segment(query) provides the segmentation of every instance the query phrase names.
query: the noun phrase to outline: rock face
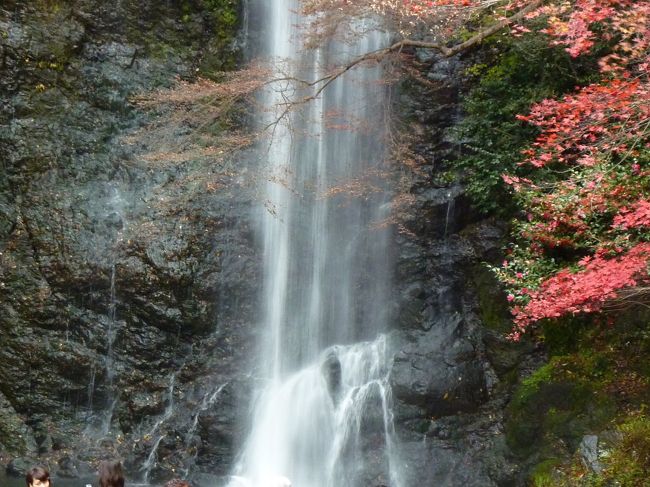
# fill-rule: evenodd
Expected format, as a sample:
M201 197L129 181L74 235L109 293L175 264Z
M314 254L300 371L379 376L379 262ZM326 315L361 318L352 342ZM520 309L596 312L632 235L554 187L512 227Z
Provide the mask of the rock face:
M153 119L166 117L165 110L145 113L129 101L131 96L171 85L175 78L232 67L237 57L238 6L236 0L179 2L82 0L45 2L9 1L0 6L0 89L3 98L0 108L0 311L0 448L13 455L44 455L54 471L73 476L88 470L103 456L122 456L134 477L171 476L171 468L186 468L198 458L210 458L210 471L226 471L232 453L222 445L235 443L244 385L233 392L238 377L247 373L253 316L251 301L256 294L258 265L249 224L250 192L240 183L241 173L226 167L238 161L195 157L180 162L150 155L159 149L145 136ZM158 144L182 144L192 127L177 128Z
M511 462L503 428L503 407L508 398L506 376L516 370L522 351L505 342L501 333L493 330L508 324L503 297L482 265L498 258L503 229L495 222L483 219L472 209L461 185L446 176L460 150L449 133L459 118L459 98L463 88L463 72L468 64L461 59L439 59L425 52L416 53L429 67L423 72L425 83L410 82L401 92L400 107L409 132L418 134L418 145L413 149L423 162L409 182L410 207L402 212L405 232L399 237L396 285L399 291L399 316L393 333L395 352L391 374L396 428L401 441L402 472L406 485L465 486L504 486L517 484L517 465Z

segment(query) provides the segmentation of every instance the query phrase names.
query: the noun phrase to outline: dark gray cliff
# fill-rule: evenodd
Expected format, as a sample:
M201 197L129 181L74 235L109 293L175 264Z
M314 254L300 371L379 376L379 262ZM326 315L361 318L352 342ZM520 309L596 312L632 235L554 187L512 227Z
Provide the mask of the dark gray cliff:
M453 162L461 153L462 148L451 133L462 116L461 105L464 84L463 73L469 65L463 58L445 59L424 51L416 53L416 61L420 63L422 78L403 84L398 108L407 134L415 135L412 150L420 165L402 184L406 189L408 205L401 210L403 228L398 239L397 285L399 294L399 316L393 336L396 349L390 379L393 392L396 426L402 445L402 472L407 485L487 487L518 485L518 467L507 446L503 415L512 384L525 361L525 346L515 346L504 339L510 321L503 294L484 264L498 262L501 242L505 229L499 222L481 217L472 207L454 171Z
M145 136L152 120L166 117L165 109L146 113L133 107L130 96L171 85L175 78L210 73L233 66L237 56L238 2L234 0L168 2L127 0L113 3L88 1L4 1L0 9L0 259L0 449L8 459L20 454L32 460L37 454L61 475L76 476L91 468L98 458L114 456L125 458L131 477L171 475L171 468L186 469L198 458L213 472L225 471L230 463L231 445L238 437L238 416L247 386L234 386L246 371L258 269L249 228L249 194L232 158L196 157L178 161L166 156L152 157L162 144L173 147L183 144L194 127L170 125L164 140L155 143Z

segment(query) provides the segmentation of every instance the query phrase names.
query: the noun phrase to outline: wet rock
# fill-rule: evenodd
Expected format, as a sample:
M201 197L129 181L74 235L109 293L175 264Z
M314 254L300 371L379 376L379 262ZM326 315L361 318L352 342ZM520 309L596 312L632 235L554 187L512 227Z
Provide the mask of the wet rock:
M67 478L79 478L79 473L78 469L77 464L72 457L66 455L60 458L58 462L59 469L57 471L57 476Z
M418 207L414 218L407 222L408 228L420 235L426 235L430 238L444 238L457 232L476 221L478 215L471 210L470 202L461 186L454 185L449 187L439 188L434 187L422 188L418 191Z
M211 472L217 475L227 475L230 471L229 467L246 437L245 430L246 425L241 423L238 408L243 404L250 404L253 385L248 378L242 378L236 377L206 409L198 411L198 430L201 437L210 439L210 441L204 441L199 449L197 461L198 465L218 465Z
M0 395L0 450L16 454L40 451L64 461L73 475L74 450L87 461L130 451L141 438L143 429L164 418L170 376L188 364L194 373L180 373L174 396L180 424L160 425L174 438L191 427L192 391L198 376L202 385L232 373L238 360L245 364L252 308L248 303L255 294L258 263L248 222L251 197L245 191L213 193L205 191L206 179L220 169L214 161L192 161L185 165L161 160L159 165L146 163L147 143L145 135L131 143L125 141L152 119L130 101L134 94L172 85L177 76L192 77L197 67L221 69L235 59L235 44L224 41L236 26L220 26L222 18L200 9L212 7L196 2L188 6L173 3L123 1L110 6L95 0L51 4L8 0L0 10L0 49L4 60L0 69L0 155L4 162L0 171L0 324L3 340L0 356L0 380L10 395ZM171 444L165 444L165 464L178 469L185 460L182 441L173 453ZM222 274L222 255L241 255L236 273ZM172 145L187 135L187 131L164 138ZM228 305L216 306L221 294L233 296ZM219 60L203 61L205 53L220 53ZM108 433L111 445L97 442ZM211 341L224 342L227 336L229 344L215 347Z
M199 487L208 487L216 485L226 485L230 479L228 476L220 476L208 473L199 473L192 477L192 482Z
M322 365L322 371L326 381L329 393L335 403L337 403L341 385L342 372L340 360L336 354L337 353L331 352L326 357Z
M403 349L395 355L390 381L395 396L399 401L420 407L423 416L439 416L476 410L487 397L487 389L483 372L477 362L473 347L466 341L459 340L451 343L448 350L431 348L427 350L418 343ZM434 334L429 334L428 340L433 338Z
M24 453L36 453L37 449L37 444L30 429L20 418L8 399L0 392L0 446L4 449L10 451Z
M33 467L37 463L34 457L17 457L19 458L14 458L7 464L6 468L6 472L9 476L20 477L24 477L29 469Z
M599 459L599 437L596 435L584 435L578 448L581 459L586 468L597 474L602 473L603 467Z
M129 396L127 406L131 412L139 417L159 415L165 410L165 404L163 398L163 394L160 392L157 393L135 392Z
M496 222L484 219L472 207L461 184L447 179L446 174L460 153L449 129L460 120L459 97L462 92L464 60L460 58L442 59L435 53L416 50L417 57L428 66L423 73L432 83L427 85L409 84L401 95L400 106L413 131L419 135L415 149L422 162L417 174L413 175L409 194L413 200L402 221L410 233L397 237L396 286L398 290L398 325L392 334L393 365L389 375L393 396L397 435L400 439L400 469L405 485L468 486L517 486L519 471L510 454L503 430L503 408L508 399L508 388L501 383L502 377L519 367L522 351L514 348L488 326L501 325L499 305L490 306L491 300L506 300L496 285L492 284L489 293L485 292L487 280L477 278L477 267L499 259L503 228Z
M52 439L50 435L46 435L39 441L38 452L40 454L45 454L51 451L52 449Z

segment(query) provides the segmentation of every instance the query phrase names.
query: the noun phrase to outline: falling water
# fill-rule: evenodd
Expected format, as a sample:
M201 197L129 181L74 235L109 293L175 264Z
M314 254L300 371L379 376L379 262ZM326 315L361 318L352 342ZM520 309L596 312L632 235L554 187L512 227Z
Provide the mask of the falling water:
M446 212L443 238L445 242L445 246L447 244L448 232L449 223L453 217L454 210L455 204L455 200L452 196L451 190L450 192L447 192L447 196L448 200Z
M117 308L116 297L116 266L114 262L111 267L110 288L109 315L107 330L107 350L105 360L107 378L107 382L112 385L115 373L113 367L113 347L115 339L115 325Z
M88 412L90 420L85 430L87 437L102 438L110 434L114 412L117 405L119 396L115 382L116 377L114 347L120 323L118 319L117 278L117 270L118 250L123 238L126 223L125 214L125 202L119 189L116 185L110 184L98 191L105 199L96 206L101 209L96 216L105 222L111 248L99 247L110 259L110 276L107 312L107 318L105 326L106 344L106 352L103 358L103 366L105 374L105 382L104 387L106 399L103 409L96 418L93 414L95 389L96 385L97 367L93 364L91 370L89 383L87 388L88 394Z
M389 312L390 255L388 230L372 224L385 218L386 196L380 181L358 198L322 196L335 186L352 183L361 188L371 175L379 173L384 158L383 129L386 89L381 82L381 66L353 70L327 88L320 97L274 126L274 137L263 155L269 173L261 225L264 249L264 289L262 303L265 331L261 355L261 369L269 374L266 388L260 393L253 416L251 432L230 485L268 486L285 477L299 487L350 487L367 485L372 481L394 486L400 485L393 464L393 441L388 380L389 357L384 331ZM267 7L263 17L267 23L266 54L276 62L279 77L288 76L312 79L322 76L322 68L384 46L388 40L384 34L371 31L353 46L332 42L315 52L302 49L297 25L304 25L295 0L269 0L257 8ZM268 111L263 124L273 123L277 114L274 110L290 93L300 97L310 94L291 92L289 84L276 83L262 99Z
M93 397L95 388L96 370L94 364L91 368L90 379L89 383L87 387L88 397L88 409L89 413L92 413L93 403Z
M184 436L185 451L188 453L188 456L184 461L183 477L187 477L194 465L199 452L196 442L196 434L198 427L200 418L202 413L211 409L215 404L222 392L229 382L225 382L218 385L204 394L198 406L198 410L195 409L188 429Z
M227 382L217 386L214 391L207 392L203 397L199 405L198 410L194 415L190 427L185 435L185 445L189 448L189 444L197 430L199 418L202 412L207 410L213 406L224 388L229 383Z
M142 467L143 477L144 484L148 483L149 477L152 469L155 465L157 457L157 451L160 444L166 435L163 433L159 433L160 428L167 420L171 418L174 413L174 403L173 399L175 383L175 373L170 375L170 381L168 389L167 404L163 415L158 418L148 432L144 436L147 440L156 437L149 454Z
M109 311L106 333L107 341L107 350L104 358L106 375L106 383L105 387L108 394L108 405L103 412L101 430L102 435L105 436L110 432L113 415L118 400L118 396L114 382L115 377L113 347L116 336L117 303L116 298L116 266L114 262L111 267ZM94 376L91 381L94 383Z

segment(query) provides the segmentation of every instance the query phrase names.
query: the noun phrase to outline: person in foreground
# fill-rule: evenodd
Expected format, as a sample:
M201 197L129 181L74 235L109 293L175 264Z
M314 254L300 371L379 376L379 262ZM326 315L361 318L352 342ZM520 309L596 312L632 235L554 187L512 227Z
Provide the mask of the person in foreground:
M125 481L123 470L121 463L122 462L116 461L111 462L105 461L100 464L99 471L99 487L124 487Z
M42 467L39 466L31 468L27 473L26 476L26 481L27 487L52 487L49 471Z

